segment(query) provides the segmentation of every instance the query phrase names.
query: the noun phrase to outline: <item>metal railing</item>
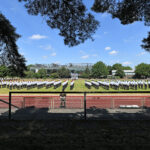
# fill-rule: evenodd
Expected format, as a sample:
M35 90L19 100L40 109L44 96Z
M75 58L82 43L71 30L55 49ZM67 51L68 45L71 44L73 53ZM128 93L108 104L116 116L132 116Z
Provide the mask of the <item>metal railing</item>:
M68 94L83 94L84 98L84 103L83 107L84 113L84 118L86 121L87 117L87 94L117 94L115 95L120 94L144 94L142 93L150 94L150 91L105 91L93 92L95 91L91 92L56 92L58 91L53 92L49 92L45 91L47 92L40 91L36 92L38 91L33 92L29 91L30 92L26 91L13 91L9 92L9 112L8 117L10 121L12 117L12 111L11 107L13 106L12 103L12 95L15 94L59 94L63 93ZM114 106L114 103L112 100L113 104Z

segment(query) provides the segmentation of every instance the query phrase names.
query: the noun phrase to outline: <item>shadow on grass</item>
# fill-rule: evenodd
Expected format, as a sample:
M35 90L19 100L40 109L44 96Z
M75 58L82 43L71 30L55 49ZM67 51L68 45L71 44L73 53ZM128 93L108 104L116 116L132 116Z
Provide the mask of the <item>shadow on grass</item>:
M22 108L15 110L17 111L12 112L12 119L17 120L51 120L49 119L58 120L64 120L69 119L74 120L72 119L83 120L84 118L84 112L82 108L81 111L78 108L77 110L73 109L59 108L61 109L55 109L55 111L51 111L48 107L42 108L37 108L33 106L30 107ZM108 110L109 109L104 109L95 107L91 107L85 111L87 112L86 113L87 119L92 120L150 120L150 108L146 108L135 113L131 112L132 113L121 111L117 111L113 113ZM0 119L1 117L2 119L4 114L6 117L6 112L2 113L1 113ZM7 113L8 115L8 110Z
M149 145L150 137L150 121L132 121L136 119L135 116L127 113L123 113L124 115L129 116L133 119L131 122L129 119L116 121L114 117L118 117L121 113L116 113L112 114L106 109L102 109L94 107L87 109L87 115L89 119L95 119L86 121L80 120L76 121L75 119L81 119L85 116L83 112L69 113L53 113L49 112L49 108L43 108L27 107L16 110L12 115L13 120L10 121L6 120L0 120L0 149L13 150L19 149L27 150L25 149L47 150L52 149L59 150L70 149L75 150L80 149L99 149L99 148L103 150L112 149L132 150L137 149L144 150L150 148L150 143ZM150 108L146 108L144 113L150 113ZM108 120L101 120L97 121L96 119L106 119L106 115ZM61 119L70 119L68 120L59 120ZM143 114L142 110L139 114Z

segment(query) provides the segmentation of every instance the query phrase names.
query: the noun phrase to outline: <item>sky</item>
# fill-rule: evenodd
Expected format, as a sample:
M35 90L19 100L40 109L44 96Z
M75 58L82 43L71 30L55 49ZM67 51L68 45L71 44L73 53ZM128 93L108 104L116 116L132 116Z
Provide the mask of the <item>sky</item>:
M18 39L17 44L19 48L19 52L25 57L27 65L32 64L46 64L57 63L61 64L74 63L95 63L99 61L103 61L107 65L112 65L116 63L120 63L126 66L126 65L130 66L134 69L135 66L143 62L146 63L150 63L150 54L141 48L142 39L148 36L149 27L144 26L144 22L136 22L132 24L128 25L121 25L119 19L112 19L110 14L105 13L103 14L99 13L95 13L90 10L94 0L83 0L83 1L87 8L87 11L92 13L95 17L100 23L100 26L96 32L93 36L95 40L94 41L90 40L85 41L84 43L77 46L71 47L71 48L64 44L63 37L59 36L59 31L56 29L52 29L48 27L44 20L41 16L35 16L29 15L24 7L23 3L19 3L18 0L1 0L0 8L0 12L4 14L6 18L10 20L11 24L16 28L16 32L22 36Z

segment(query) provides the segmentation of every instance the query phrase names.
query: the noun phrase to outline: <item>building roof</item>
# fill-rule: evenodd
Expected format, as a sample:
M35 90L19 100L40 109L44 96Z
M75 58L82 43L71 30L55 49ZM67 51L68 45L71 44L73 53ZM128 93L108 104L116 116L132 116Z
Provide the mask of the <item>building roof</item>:
M126 73L134 73L136 71L134 70L122 70ZM114 73L118 70L112 70L112 73Z

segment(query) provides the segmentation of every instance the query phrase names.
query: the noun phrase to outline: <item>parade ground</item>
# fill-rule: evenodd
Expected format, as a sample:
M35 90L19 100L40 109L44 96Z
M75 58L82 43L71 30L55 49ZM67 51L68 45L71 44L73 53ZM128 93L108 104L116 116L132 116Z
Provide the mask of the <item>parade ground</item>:
M0 95L8 95L9 91L35 91L33 92L43 91L56 92L54 91L62 92L60 91L71 92L89 92L110 91L110 92L113 91L150 91L150 89L148 85L148 81L146 80L131 80L133 79L127 80L119 80L121 81L133 82L132 81L138 82L141 81L146 83L147 85L146 89L143 82L143 87L138 87L137 85L137 89L131 86L130 87L129 89L119 88L115 89L115 87L109 87L109 89L107 89L103 86L96 86L93 84L90 85L90 87L86 85L86 82L99 81L110 83L111 81L112 80L108 80L102 79L101 80L95 79L82 79L74 80L74 83L72 89L70 85L72 81L73 80L67 79L54 79L56 80L48 79L40 79L42 80L34 79L21 79L16 82L20 84L23 82L49 82L49 83L53 81L56 82L61 81L61 83L60 85L55 87L52 85L51 84L48 88L45 86L39 86L41 87L34 86L29 88L25 87L21 87L17 86L14 88L10 88L6 86L2 87L2 85L1 83L0 90ZM63 83L65 82L68 81L67 84L63 90ZM10 81L8 85L11 83L15 82L17 81ZM115 80L117 84L117 82L119 81Z

